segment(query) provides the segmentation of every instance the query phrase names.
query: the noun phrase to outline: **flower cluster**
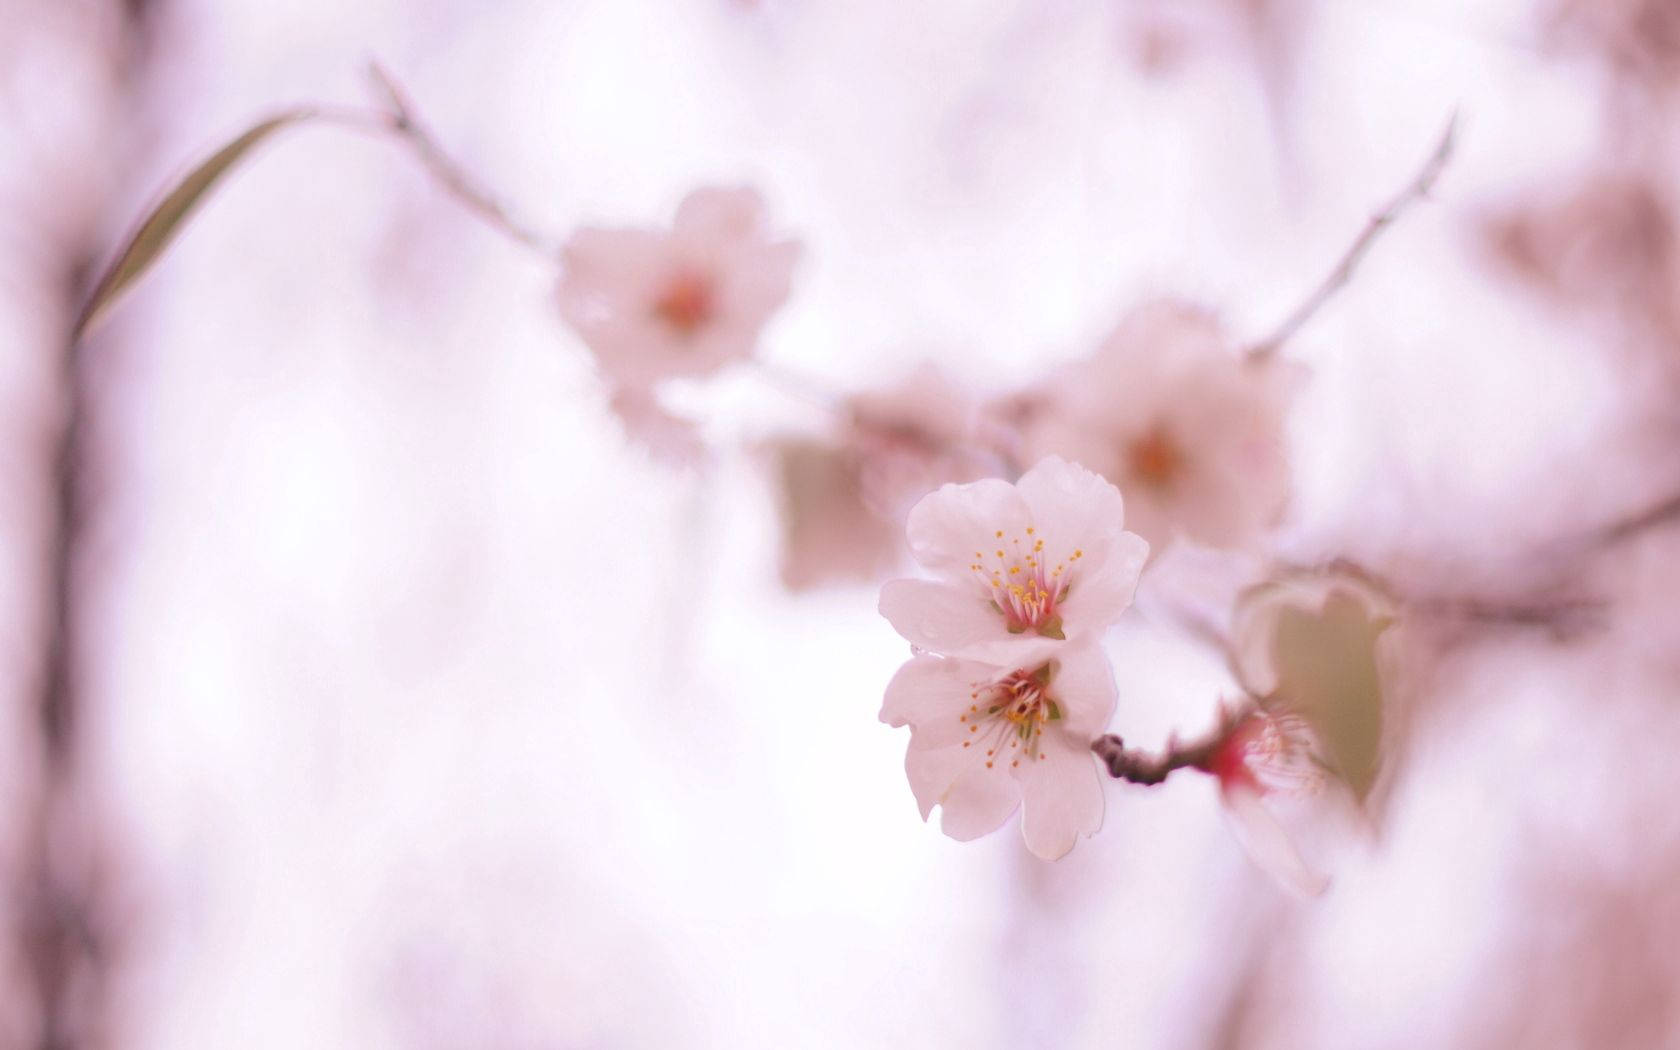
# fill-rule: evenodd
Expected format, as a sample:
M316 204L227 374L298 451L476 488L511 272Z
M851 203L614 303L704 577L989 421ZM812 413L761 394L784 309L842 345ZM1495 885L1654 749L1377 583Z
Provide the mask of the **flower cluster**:
M963 841L997 829L1019 806L1027 846L1040 858L1058 859L1103 822L1103 787L1089 747L1112 714L1116 690L1100 636L1129 606L1149 547L1125 528L1123 499L1113 485L1083 467L1049 456L1012 484L994 479L942 487L912 508L907 529L912 554L934 579L896 579L882 587L880 611L917 652L888 685L881 720L913 729L905 766L924 819L937 804L946 834Z

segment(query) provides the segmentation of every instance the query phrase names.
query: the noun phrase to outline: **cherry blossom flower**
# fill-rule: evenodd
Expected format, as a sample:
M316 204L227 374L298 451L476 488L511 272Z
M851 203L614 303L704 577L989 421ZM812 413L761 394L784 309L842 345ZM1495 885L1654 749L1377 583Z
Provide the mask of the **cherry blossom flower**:
M1104 812L1102 780L1089 742L1103 730L1115 706L1116 692L1108 660L1095 639L1066 645L1018 665L996 665L968 659L918 655L905 664L888 685L880 717L883 722L913 729L904 765L924 821L936 805L942 809L941 829L954 840L967 841L998 829L1018 807L1022 810L1022 831L1029 850L1045 860L1056 860L1072 849L1079 837L1099 830Z
M1159 553L1176 534L1216 548L1249 547L1282 513L1290 489L1283 423L1296 372L1283 361L1246 359L1235 353L1212 315L1182 303L1161 301L1144 305L1126 318L1093 357L1067 368L1045 386L1016 400L1009 410L1019 427L1024 458L1056 453L1085 463L1118 485L1126 495L1132 525Z
M680 203L671 230L581 228L563 248L564 270L558 293L560 312L594 355L602 371L618 386L641 388L671 376L706 376L732 360L751 356L764 323L786 300L799 247L796 241L770 241L762 227L760 196L750 188L696 190Z
M922 499L911 511L906 529L912 556L936 578L891 580L882 587L879 609L898 632L919 650L1015 666L1051 652L1063 642L1096 635L1116 621L1131 601L1149 546L1124 528L1124 503L1118 490L1095 473L1051 455L1012 484L996 479L946 485Z
M1283 708L1263 703L1236 714L1227 714L1219 744L1200 768L1218 779L1222 801L1238 839L1255 864L1287 888L1305 895L1319 895L1328 885L1328 877L1307 864L1273 807L1280 800L1297 801L1326 791L1326 775L1318 759L1310 725L1303 718Z

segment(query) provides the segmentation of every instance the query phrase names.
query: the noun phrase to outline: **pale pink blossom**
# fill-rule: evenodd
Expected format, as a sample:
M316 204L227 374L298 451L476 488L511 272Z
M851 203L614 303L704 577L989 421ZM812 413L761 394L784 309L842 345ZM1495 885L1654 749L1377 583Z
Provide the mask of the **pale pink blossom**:
M1012 484L996 479L946 485L923 498L908 515L907 534L912 555L935 578L891 580L883 587L878 608L899 633L920 650L1016 666L1053 651L1062 641L1096 636L1118 619L1131 602L1149 545L1125 528L1124 500L1112 484L1083 467L1051 455Z
M1304 895L1318 895L1329 885L1328 877L1307 863L1275 809L1279 801L1295 802L1327 791L1326 777L1318 759L1311 727L1301 716L1264 702L1258 706L1226 718L1226 727L1217 748L1200 768L1217 778L1223 804L1239 841L1255 864L1285 887Z
M1176 301L1147 303L1128 316L1091 358L1073 364L1038 390L1017 399L1011 407L1026 460L1052 453L1075 459L1102 473L1125 493L1131 526L1159 552L1179 534L1211 547L1246 548L1281 517L1289 493L1290 479L1285 443L1285 415L1296 377L1293 367L1275 360L1257 361L1238 355L1212 315Z
M1041 859L1056 860L1072 849L1079 837L1099 830L1104 812L1102 781L1090 744L1111 717L1117 695L1110 666L1098 642L1090 640L1061 646L1052 653L1017 665L999 665L959 658L917 655L904 665L888 685L880 717L888 724L913 728L905 768L924 821L936 805L941 808L943 832L964 842L998 829L1018 807L1022 812L1022 831L1028 848Z
M671 230L580 228L563 248L563 273L558 292L560 312L594 355L603 373L618 386L643 387L672 376L702 376L754 352L762 327L788 297L792 271L800 249L795 241L770 239L762 225L762 201L754 190L706 188L693 192L680 204Z

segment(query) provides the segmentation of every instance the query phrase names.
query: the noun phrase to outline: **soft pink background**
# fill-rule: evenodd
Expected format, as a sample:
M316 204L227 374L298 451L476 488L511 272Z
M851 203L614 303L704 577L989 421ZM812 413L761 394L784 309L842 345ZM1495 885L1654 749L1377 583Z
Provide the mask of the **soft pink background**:
M94 390L95 517L82 555L82 781L110 869L102 884L114 953L101 1006L111 1044L127 1048L1658 1045L1680 1037L1680 819L1675 812L1675 544L1659 535L1620 554L1601 582L1618 602L1606 629L1564 644L1522 629L1478 634L1439 656L1382 841L1345 847L1328 897L1302 904L1264 882L1223 827L1211 785L1180 778L1155 791L1110 784L1106 829L1054 867L1027 856L1014 829L965 846L920 823L900 766L906 737L875 722L881 689L905 653L863 585L788 597L777 581L775 494L750 445L780 430L817 427L809 408L742 375L684 392L721 454L701 473L659 467L623 440L588 358L554 315L551 269L463 213L395 144L309 126L279 137L231 182L86 348ZM460 160L541 228L660 223L696 184L751 182L807 250L790 303L768 329L761 355L851 391L933 359L980 390L1001 391L1089 348L1133 301L1163 292L1195 296L1256 338L1285 314L1460 112L1460 148L1432 203L1410 213L1290 352L1314 370L1291 424L1299 487L1281 546L1301 561L1341 554L1472 582L1532 541L1600 521L1673 485L1672 380L1599 316L1546 303L1491 267L1477 217L1623 156L1667 172L1663 98L1627 101L1591 53L1553 49L1526 1L905 4L897 0L167 3L147 14L143 44L102 4L0 0L0 655L6 676L0 739L0 834L14 870L32 795L46 484L70 244L109 250L159 188L262 113L297 100L361 103L368 58L387 64ZM1208 720L1226 672L1143 612L1110 640L1121 688L1118 730L1147 745ZM29 1027L21 990L2 1033Z

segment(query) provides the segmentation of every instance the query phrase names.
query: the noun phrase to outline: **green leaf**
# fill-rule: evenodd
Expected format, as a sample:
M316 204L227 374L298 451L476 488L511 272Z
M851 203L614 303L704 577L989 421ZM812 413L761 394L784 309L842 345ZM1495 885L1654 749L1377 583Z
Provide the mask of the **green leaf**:
M192 214L221 179L252 149L276 131L314 116L314 110L305 108L289 111L260 122L246 131L195 168L150 211L98 281L75 326L73 336L79 340L105 312L167 249Z

